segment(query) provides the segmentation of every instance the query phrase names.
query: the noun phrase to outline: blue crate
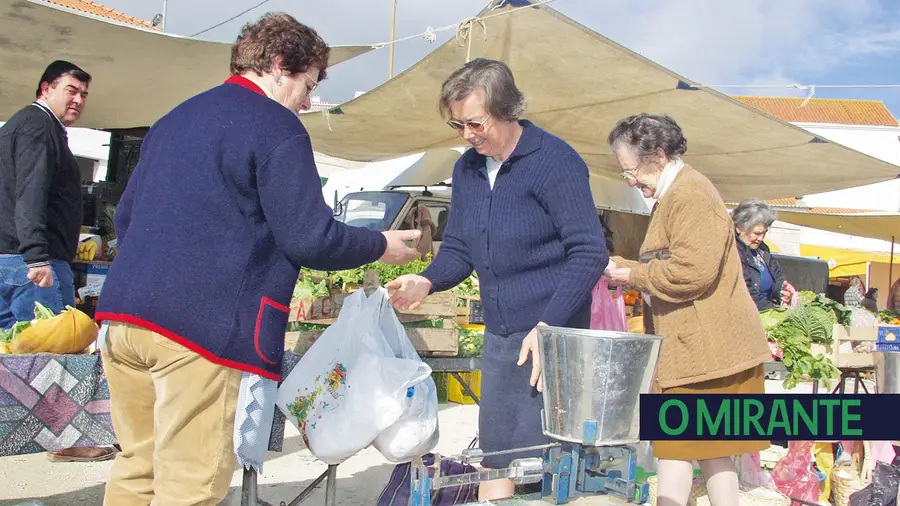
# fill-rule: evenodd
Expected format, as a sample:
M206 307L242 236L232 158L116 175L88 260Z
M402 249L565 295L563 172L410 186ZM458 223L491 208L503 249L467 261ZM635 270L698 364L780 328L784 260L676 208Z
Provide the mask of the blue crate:
M900 352L900 326L882 325L878 327L878 331L876 343L876 348L878 352Z

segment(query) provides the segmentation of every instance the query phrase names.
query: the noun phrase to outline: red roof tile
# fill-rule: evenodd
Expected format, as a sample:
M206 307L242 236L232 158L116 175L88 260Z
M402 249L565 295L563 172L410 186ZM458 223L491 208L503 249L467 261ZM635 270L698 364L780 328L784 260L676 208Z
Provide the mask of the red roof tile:
M805 98L734 96L735 99L785 121L800 123L818 123L896 127L900 125L898 121L881 101L871 100L827 99L811 99L806 105L802 105Z
M47 3L74 10L88 14L147 29L156 30L160 29L157 27L153 27L151 22L132 17L108 7L101 5L90 0L41 0Z

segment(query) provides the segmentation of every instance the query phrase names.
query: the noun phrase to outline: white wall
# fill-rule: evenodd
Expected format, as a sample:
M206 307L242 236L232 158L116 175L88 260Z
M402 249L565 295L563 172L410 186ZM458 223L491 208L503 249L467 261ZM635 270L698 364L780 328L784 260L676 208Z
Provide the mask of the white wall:
M898 166L897 170L900 174L900 127L889 127L796 123L794 124L833 142L839 143L862 153ZM799 255L799 244L843 248L863 251L890 252L890 242L828 232L776 222L768 235L768 240L774 243L786 254ZM900 179L826 193L803 196L803 202L812 207L821 207L878 210L900 212ZM847 182L852 185L853 167L847 167Z
M831 141L842 144L850 148L873 157L898 166L898 173L900 173L900 127L884 127L814 124L797 123L796 125L806 129ZM805 196L804 201L809 205L815 207L844 207L842 208L900 211L900 180L896 180L833 192ZM847 167L847 181L853 180L853 167Z

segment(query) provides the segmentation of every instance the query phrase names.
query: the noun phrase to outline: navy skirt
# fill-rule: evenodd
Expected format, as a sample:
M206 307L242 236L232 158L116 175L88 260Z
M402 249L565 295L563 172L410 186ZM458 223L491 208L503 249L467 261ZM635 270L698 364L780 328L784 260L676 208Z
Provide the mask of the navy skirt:
M503 336L486 331L482 362L481 399L479 410L479 448L486 453L521 448L549 443L550 439L543 435L541 420L543 405L543 395L529 384L532 368L531 358L519 368L517 364L522 342L529 332L524 332ZM542 455L542 450L484 457L483 467L493 469L507 468L512 460L525 457L538 457Z

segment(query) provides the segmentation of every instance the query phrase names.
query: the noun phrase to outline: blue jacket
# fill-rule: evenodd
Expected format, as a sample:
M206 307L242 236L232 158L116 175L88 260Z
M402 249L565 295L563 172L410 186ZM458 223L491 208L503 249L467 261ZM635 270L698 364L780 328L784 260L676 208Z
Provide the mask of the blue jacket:
M587 328L590 321L591 292L609 262L603 231L591 193L588 168L576 151L563 141L527 121L521 121L524 130L512 155L502 165L492 191L486 174L485 157L470 149L458 160L454 169L450 216L441 246L434 260L422 275L432 281L434 291L446 290L462 282L475 270L478 274L486 328L493 333L503 335L530 330L542 321L550 325Z
M244 78L232 77L228 82L183 102L152 127L143 141L140 161L127 185L115 217L119 249L102 290L96 319L129 323L153 330L191 349L215 363L279 380L290 301L301 266L324 270L354 268L381 258L387 245L381 232L349 227L335 220L323 197L308 133L297 117Z

